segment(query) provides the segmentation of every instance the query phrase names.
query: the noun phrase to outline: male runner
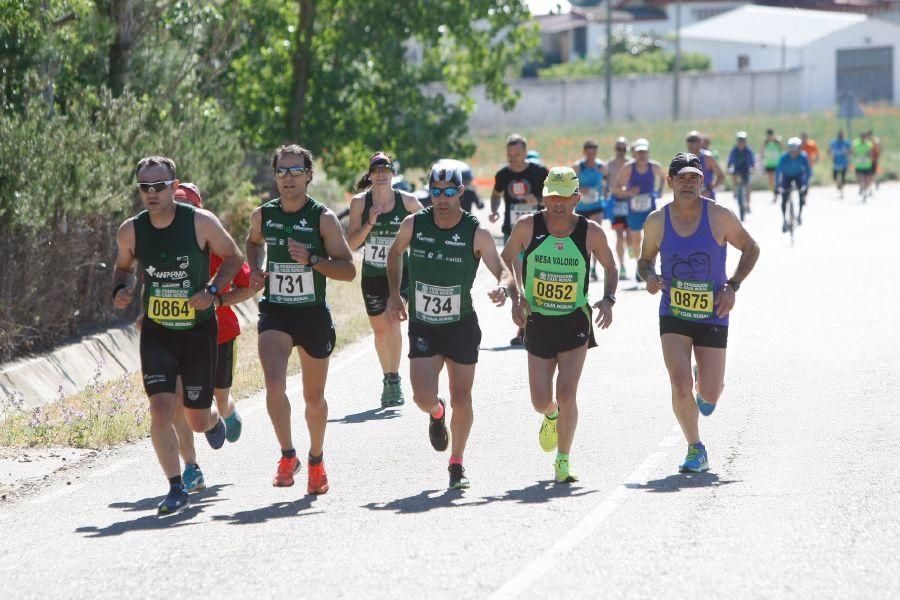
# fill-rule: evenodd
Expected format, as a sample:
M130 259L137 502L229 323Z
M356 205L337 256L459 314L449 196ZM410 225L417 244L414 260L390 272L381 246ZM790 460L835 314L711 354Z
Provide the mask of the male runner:
M440 372L446 364L450 389L452 445L449 468L449 488L469 488L463 465L464 451L473 421L471 394L481 335L477 316L472 307L471 290L481 259L499 282L488 295L497 306L502 306L508 296L516 301L518 290L512 276L503 265L490 232L481 227L477 218L461 210L459 200L463 190L462 177L460 171L435 164L430 175L430 189L434 205L405 219L391 247L387 264L390 293L387 310L394 320L407 320L407 311L401 296L401 257L409 247L409 294L411 298L409 314L409 350L411 381L415 404L430 415L429 436L433 448L440 452L447 450L448 440L444 400L437 397Z
M364 247L361 284L364 303L374 335L374 343L383 374L383 384L380 402L382 407L401 406L404 402L399 371L402 349L402 335L398 323L390 321L385 313L389 292L386 267L388 252L402 221L410 214L422 209L422 205L413 194L392 189L391 176L393 169L391 157L380 151L371 157L368 172L356 186L364 191L351 199L347 240L351 248Z
M178 440L173 425L176 412L176 386L179 375L183 389L185 419L192 430L205 433L211 448L221 448L227 436L226 425L212 404L217 353L217 326L213 301L241 268L242 258L236 245L213 214L174 201L174 192L178 185L175 162L166 157L152 156L139 160L136 171L140 197L145 210L122 223L117 234L118 251L114 278L113 301L116 308L126 308L132 300L138 281L135 272L140 263L143 281L142 307L145 315L140 331L140 353L144 387L150 403L151 437L157 457L170 485L169 494L158 504L158 515L172 515L188 505L188 496L182 480L178 450ZM222 265L210 282L209 252L222 257Z
M820 153L817 143L809 137L808 133L802 132L800 137L801 143L801 150L806 154L812 168L814 168L819 159Z
M608 191L609 205L608 212L610 216L611 225L616 234L616 251L619 267L619 279L625 279L627 275L624 261L627 229L628 201L627 195L620 197L614 185L618 178L618 174L627 162L628 141L623 137L618 137L614 145L614 156L606 161L607 176L606 180Z
M773 128L766 129L766 136L760 150L761 159L769 180L769 187L773 192L773 204L777 199L778 194L775 175L778 164L784 151L782 143L779 137L775 136Z
M812 171L807 155L801 150L801 142L799 138L793 137L788 140L788 150L780 159L776 172L776 180L777 190L782 196L783 232L788 231L789 227L787 220L787 209L792 185L797 188L799 197L799 210L796 221L798 225L802 225L802 214L805 204L807 190Z
M569 459L578 418L576 399L577 388L588 349L595 346L588 294L588 269L591 255L604 267L604 297L593 306L598 309L597 325L604 329L610 325L618 280L615 262L600 225L573 212L579 198L580 181L574 170L567 167L556 167L550 170L543 189L544 210L521 218L514 227L502 254L505 263L516 276L521 290L513 309L513 320L526 329L526 344L532 405L543 417L538 439L542 449L547 452L558 449L554 466L556 482L563 483L577 482L578 477L571 468ZM513 261L523 252L523 280L513 268Z
M282 452L273 484L279 487L293 486L295 473L300 467L292 439L291 424L291 406L286 394L287 364L292 349L298 346L307 426L310 436L309 465L307 493L324 494L330 489L323 461L323 449L328 410L324 394L330 356L334 348L335 332L330 311L326 303L326 278L351 282L356 272L351 253L337 218L332 211L308 195L307 189L313 178L313 158L308 150L296 144L281 145L273 154L272 167L280 197L253 210L246 246L248 262L251 268L251 288L264 290L260 309L258 348L266 386L266 405Z
M830 142L828 151L829 155L832 159L833 165L832 172L834 181L841 198L843 198L843 188L846 182L846 174L849 162L851 148L849 143L845 138L843 130L839 130L835 139Z
M604 176L606 172L605 164L597 159L598 144L592 140L587 140L583 146L584 157L574 164L573 168L578 177L580 198L576 210L577 214L585 217L601 226L603 220L605 208L604 187ZM597 275L595 267L596 260L590 264L590 281L597 281Z
M854 167L859 185L859 193L860 199L864 202L868 199L871 193L870 189L873 180L874 172L874 167L873 152L874 146L869 138L868 132L863 131L860 135L860 137L853 141L851 151L854 163Z
M735 294L754 266L759 255L759 248L733 212L701 196L703 172L698 157L691 154L677 154L670 163L667 180L674 193L673 201L647 219L639 269L650 294L662 293L659 310L660 333L663 355L670 379L673 409L688 444L687 457L678 469L682 472L701 472L709 469L708 456L699 434L699 412L707 416L713 412L723 390L729 315L735 301ZM726 260L727 244L741 251L740 259L732 278L726 277ZM696 397L691 364L692 351L696 360ZM658 253L661 257L661 272L657 274L654 267Z
M716 188L720 186L725 178L724 174L710 150L703 148L702 146L704 138L698 131L694 130L689 132L686 137L686 143L688 152L697 156L700 158L704 175L704 188L705 196L711 199L716 199Z
M663 173L659 164L649 159L649 142L643 138L638 138L632 147L632 152L634 159L625 165L618 174L615 185L618 195L629 197L629 210L627 218L629 252L636 257L640 254L642 231L646 220L649 215L656 207L656 199L659 197L664 179ZM641 281L639 272L635 280Z
M752 151L747 143L747 133L744 131L738 131L736 135L736 142L729 155L727 166L728 171L732 176L733 189L737 190L742 185L746 185L744 203L746 212L750 213L750 201L751 191L749 186L750 176L754 169L755 159Z

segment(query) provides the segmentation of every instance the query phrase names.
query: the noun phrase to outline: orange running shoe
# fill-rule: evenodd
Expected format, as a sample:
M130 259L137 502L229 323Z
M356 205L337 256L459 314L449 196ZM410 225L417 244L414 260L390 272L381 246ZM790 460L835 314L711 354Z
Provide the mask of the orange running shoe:
M316 465L308 464L308 485L307 490L309 494L324 494L328 492L329 486L327 476L323 462Z
M283 457L279 459L276 476L273 481L273 486L278 487L289 487L294 485L294 475L300 468L300 462L296 456L292 458L287 458Z

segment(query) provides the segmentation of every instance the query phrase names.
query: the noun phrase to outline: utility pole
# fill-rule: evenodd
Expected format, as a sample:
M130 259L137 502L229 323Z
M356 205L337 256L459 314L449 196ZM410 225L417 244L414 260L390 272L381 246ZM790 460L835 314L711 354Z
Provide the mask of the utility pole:
M681 0L677 0L675 11L675 50L673 80L673 120L678 120L680 111L680 82L681 60L680 34L681 22L681 10L682 4Z
M612 0L606 0L606 41L604 61L605 89L605 111L607 124L612 121L612 105L611 101L612 95L612 80L611 65L612 43Z

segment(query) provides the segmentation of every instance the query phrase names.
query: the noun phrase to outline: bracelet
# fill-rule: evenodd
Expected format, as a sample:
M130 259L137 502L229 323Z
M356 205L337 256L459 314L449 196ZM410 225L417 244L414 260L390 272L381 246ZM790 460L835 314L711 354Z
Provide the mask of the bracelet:
M120 283L113 288L112 293L112 297L114 300L118 292L119 291L128 287L126 283Z

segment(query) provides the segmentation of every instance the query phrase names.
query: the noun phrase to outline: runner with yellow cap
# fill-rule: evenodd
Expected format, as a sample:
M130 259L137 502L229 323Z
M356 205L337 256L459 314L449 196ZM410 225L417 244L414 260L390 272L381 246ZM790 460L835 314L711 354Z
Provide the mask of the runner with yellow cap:
M570 466L569 457L578 418L576 393L588 349L595 346L588 295L590 262L592 255L605 271L603 299L593 305L598 311L596 324L605 330L611 323L618 278L615 260L600 225L574 212L580 198L578 176L571 167L554 167L548 174L543 187L544 208L539 212L521 217L514 226L501 256L511 272L515 274L520 291L514 297L513 318L518 326L524 327L532 405L543 417L538 440L546 453L556 449L555 478L558 483L576 482L578 478ZM512 266L521 252L523 257L521 275Z

